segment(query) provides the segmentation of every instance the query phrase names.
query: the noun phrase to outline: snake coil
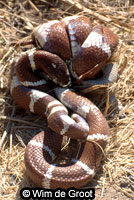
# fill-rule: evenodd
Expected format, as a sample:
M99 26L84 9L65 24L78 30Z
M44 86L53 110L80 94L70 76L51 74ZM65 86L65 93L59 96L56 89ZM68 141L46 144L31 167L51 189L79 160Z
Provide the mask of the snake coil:
M97 106L96 106L88 99L77 94L71 90L74 82L81 84L83 80L86 80L94 78L106 63L112 54L112 53L118 42L117 36L108 28L103 25L98 25L93 28L90 21L87 17L79 16L65 17L62 21L55 20L44 23L34 29L32 35L34 44L35 43L42 48L24 54L18 59L13 67L10 90L15 102L25 109L43 116L47 118L48 126L49 128L35 136L27 145L25 155L25 162L27 173L35 184L42 187L54 189L59 187L66 189L70 187L80 188L90 181L95 174L99 165L102 155L102 149L105 148L108 136L109 127L105 118ZM64 135L74 139L81 139L81 147L77 156L72 158L70 165L62 166L56 164L55 159L60 152ZM48 93L52 88L55 93L53 96ZM74 112L70 116L70 109Z

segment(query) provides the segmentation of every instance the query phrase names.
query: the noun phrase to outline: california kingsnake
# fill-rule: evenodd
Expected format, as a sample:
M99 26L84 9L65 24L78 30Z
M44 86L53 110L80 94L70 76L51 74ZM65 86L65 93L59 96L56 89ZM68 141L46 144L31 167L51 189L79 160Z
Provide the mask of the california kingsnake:
M79 16L74 16L72 17L67 17L60 21L55 20L44 23L35 28L32 33L33 43L40 45L42 49L32 51L21 56L15 64L12 71L11 85L10 90L15 102L25 109L43 116L47 117L47 120L49 128L44 132L42 132L37 135L28 143L25 154L25 163L28 174L35 184L47 188L58 188L81 187L90 181L95 174L100 162L102 155L102 149L104 149L107 141L109 128L106 120L100 111L90 100L75 93L71 88L75 82L80 84L83 79L92 79L104 66L111 55L118 42L118 38L113 32L103 25L98 25L92 29L91 22L87 17ZM67 136L76 139L81 139L82 142L78 157L73 157L69 166L59 166L54 162L56 156L60 153L63 136ZM55 92L54 97L47 93L51 88ZM73 115L69 116L72 109ZM69 115L67 109L69 109ZM59 102L56 98L60 100Z

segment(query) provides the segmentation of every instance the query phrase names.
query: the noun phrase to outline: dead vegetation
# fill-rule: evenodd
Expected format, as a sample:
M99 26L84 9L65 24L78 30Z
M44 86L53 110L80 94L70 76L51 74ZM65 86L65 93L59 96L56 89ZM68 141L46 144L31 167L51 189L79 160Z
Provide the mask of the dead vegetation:
M16 199L20 199L19 194L19 190L25 186L32 186L32 185L25 175L25 170L23 156L24 156L25 146L31 137L43 129L46 124L42 118L27 112L15 105L9 93L9 75L11 64L16 56L31 48L30 46L23 46L20 41L25 41L32 31L32 29L40 23L52 19L60 19L64 17L76 14L83 15L90 17L94 25L101 23L105 24L118 34L120 42L118 48L114 61L118 62L120 76L117 82L108 87L101 101L97 104L106 116L110 127L110 135L109 142L106 149L104 159L100 170L92 182L96 187L96 199L106 199L113 199L133 199L134 195L134 73L133 65L134 61L134 1L132 0L82 0L53 0L49 1L45 0L37 0L33 1L29 0L6 0L4 1L0 1L0 150L1 148L0 157L0 200L8 199L12 200ZM110 117L113 112L115 107L107 102L105 107L104 107L106 100L112 91L123 106L121 111L114 115L114 117ZM110 185L116 190L115 194L115 196L110 195ZM125 114L125 118L119 117L123 114ZM121 193L116 193L118 190Z

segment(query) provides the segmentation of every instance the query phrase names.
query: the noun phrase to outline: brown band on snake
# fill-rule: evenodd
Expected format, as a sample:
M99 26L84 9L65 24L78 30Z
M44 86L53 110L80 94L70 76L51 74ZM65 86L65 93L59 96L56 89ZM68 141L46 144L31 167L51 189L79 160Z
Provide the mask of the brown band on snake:
M83 43L91 31L92 27L90 19L86 17L80 16L69 16L71 17L67 17L61 20L61 22L65 28L68 34L69 40L71 45L72 53L72 57L75 57L80 49L80 47Z
M35 184L47 188L55 188L59 187L63 188L74 187L78 188L83 186L90 181L95 174L100 162L102 155L102 149L104 149L107 141L109 128L106 120L98 108L89 100L76 94L69 89L59 88L59 85L63 87L70 85L71 76L80 80L87 77L91 77L98 73L112 53L113 49L118 43L117 37L107 28L102 25L97 26L91 32L91 27L90 20L84 17L76 17L66 18L60 22L56 20L45 23L34 29L33 34L34 40L37 40L40 45L44 50L32 51L29 53L22 56L15 65L15 72L12 77L10 90L15 102L25 109L43 116L47 117L48 125L52 130L48 129L43 133L41 133L34 137L27 145L25 156L25 164L29 175ZM88 140L88 142L81 143L81 147L78 156L73 157L69 166L57 166L54 159L60 152L63 135L76 139ZM57 84L55 89L56 99L43 91L36 90L41 86L44 87L48 82L48 78L52 80ZM45 80L39 77L36 70L42 70L45 74ZM70 75L65 61L70 59ZM70 117L66 108L67 107L74 112ZM83 33L84 29L87 30L84 36ZM84 24L84 28L79 28ZM59 102L56 98L60 99Z
M96 79L88 80L84 80L81 84L81 86L77 86L81 89L82 89L95 85L108 85L110 83L117 81L118 77L118 67L117 63L109 63L111 64L107 64L105 67L105 69L103 69L103 75L100 77Z
M46 23L44 23L40 25L33 30L33 36L39 43L43 49L47 51L58 55L65 60L70 59L71 55L70 45L69 42L67 34L65 29L62 25L58 20L53 20Z

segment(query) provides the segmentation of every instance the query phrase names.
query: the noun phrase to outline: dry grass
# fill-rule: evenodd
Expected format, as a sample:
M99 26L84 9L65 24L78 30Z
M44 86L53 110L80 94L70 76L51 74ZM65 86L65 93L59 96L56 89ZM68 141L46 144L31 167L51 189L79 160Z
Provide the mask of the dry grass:
M98 185L96 188L101 188L100 199L106 192L110 194L110 190L104 190L111 184L116 190L122 192L118 195L126 195L125 197L117 195L116 199L133 199L134 195L134 112L134 70L133 66L134 60L134 4L133 0L83 0L63 0L59 1L53 0L49 1L45 0L38 0L33 1L29 0L6 0L4 1L0 1L0 82L0 146L1 150L0 155L0 185L0 200L8 199L12 200L16 199L20 199L19 195L19 191L23 186L32 186L25 174L25 170L23 158L25 147L30 138L42 129L46 124L43 119L29 113L21 109L14 104L9 92L9 86L8 86L10 67L14 57L24 51L30 49L30 46L19 45L20 40L25 37L29 36L33 28L43 21L47 21L49 19L60 19L65 16L69 15L80 14L90 17L94 25L98 23L103 23L110 27L114 32L118 34L120 41L117 54L114 59L118 62L119 66L120 77L118 81L109 87L102 100L98 105L106 115L110 128L110 138L106 149L102 167L92 182ZM123 109L112 118L109 116L114 111L112 105L107 103L106 109L104 111L105 99L114 91L116 98L123 104ZM121 113L125 113L125 118L120 119ZM110 110L108 106L112 107Z

